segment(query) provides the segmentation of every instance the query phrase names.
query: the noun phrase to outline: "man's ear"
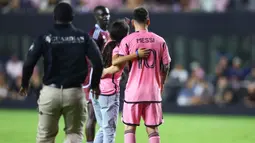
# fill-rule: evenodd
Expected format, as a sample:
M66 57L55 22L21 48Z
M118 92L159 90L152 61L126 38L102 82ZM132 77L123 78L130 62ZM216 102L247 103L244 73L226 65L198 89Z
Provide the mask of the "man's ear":
M147 20L147 24L149 27L150 23L150 19Z
M132 18L131 25L134 27L136 25L134 24L135 22Z

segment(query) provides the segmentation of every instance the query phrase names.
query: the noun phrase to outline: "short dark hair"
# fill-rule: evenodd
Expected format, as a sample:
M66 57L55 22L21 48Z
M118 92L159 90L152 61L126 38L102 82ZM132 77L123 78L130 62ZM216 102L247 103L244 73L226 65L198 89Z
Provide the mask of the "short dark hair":
M102 53L104 61L104 67L106 68L110 66L111 66L112 62L112 52L115 47L119 44L124 37L126 37L129 32L129 26L126 22L125 20L117 20L112 23L111 24L109 30L110 36L112 40L113 41L108 42L104 48L103 52Z
M109 28L109 31L111 39L117 41L117 42L121 42L122 39L128 34L129 30L129 26L125 20L117 20L112 23L111 24Z
M142 7L139 7L135 9L133 13L133 19L140 23L146 23L146 22L149 18L149 13L147 9L146 11L146 9Z
M93 11L95 13L99 10L103 10L107 8L107 7L100 5L98 6L96 6Z
M73 19L74 14L71 5L65 2L61 2L57 4L54 10L54 16L55 20L66 23L69 22L71 22Z

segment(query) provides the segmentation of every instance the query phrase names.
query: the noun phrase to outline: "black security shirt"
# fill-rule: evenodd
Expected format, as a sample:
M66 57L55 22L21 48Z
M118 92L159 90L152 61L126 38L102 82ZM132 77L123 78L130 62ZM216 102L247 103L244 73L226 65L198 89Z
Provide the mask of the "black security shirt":
M71 24L55 24L53 29L48 31L48 32L39 36L36 40L31 46L28 51L27 58L24 64L23 69L22 87L28 87L30 77L31 77L34 67L41 56L43 57L44 67L44 71L43 84L48 85L52 84L61 85L68 87L69 86L83 84L84 80L87 75L87 63L85 57L87 56L90 60L92 64L94 71L92 75L91 88L95 88L99 84L103 68L102 59L99 49L94 41L90 38L88 34L84 33L83 31L76 28Z

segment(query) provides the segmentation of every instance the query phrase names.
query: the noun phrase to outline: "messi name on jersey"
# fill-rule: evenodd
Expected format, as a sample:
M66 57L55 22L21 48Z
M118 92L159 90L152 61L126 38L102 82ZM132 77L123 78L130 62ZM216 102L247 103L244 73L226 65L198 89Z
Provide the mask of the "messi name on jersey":
M155 41L155 39L153 38L139 38L135 40L138 42L136 43L154 43Z

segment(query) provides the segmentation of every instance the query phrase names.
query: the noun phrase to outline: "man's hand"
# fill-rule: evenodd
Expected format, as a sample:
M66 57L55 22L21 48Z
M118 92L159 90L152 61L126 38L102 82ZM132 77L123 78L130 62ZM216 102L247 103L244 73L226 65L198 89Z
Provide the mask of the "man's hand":
M98 98L101 93L99 86L93 89L92 90L92 94L93 98L98 99Z
M138 54L139 58L147 58L150 54L150 50L145 48L142 48L138 49Z
M25 88L21 87L19 93L20 96L27 96L27 90L28 92L27 88Z

